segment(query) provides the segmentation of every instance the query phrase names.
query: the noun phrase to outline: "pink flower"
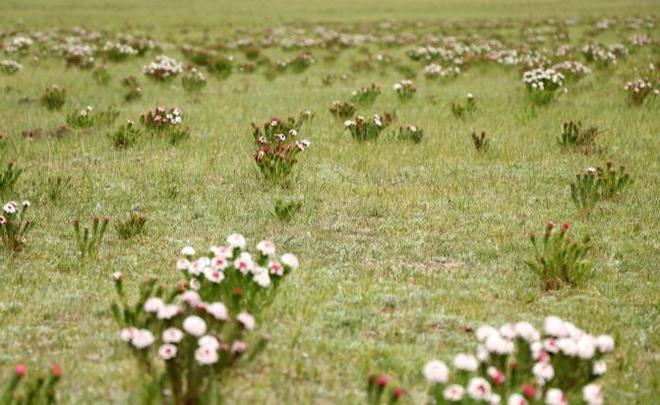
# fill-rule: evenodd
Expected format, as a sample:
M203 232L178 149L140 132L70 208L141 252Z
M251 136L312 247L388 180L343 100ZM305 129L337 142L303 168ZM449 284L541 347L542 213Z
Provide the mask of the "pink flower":
M23 377L27 372L27 367L23 364L17 364L15 367L15 374L19 376L19 377Z
M178 343L182 340L184 336L183 332L179 329L174 327L170 327L170 328L165 329L162 334L162 338L164 342L169 343Z
M175 357L177 353L177 348L175 345L171 344L165 344L161 346L160 345L159 351L158 351L161 358L165 360L169 360Z
M193 336L197 337L202 336L206 332L207 328L206 322L201 318L197 316L193 315L188 317L184 320L183 325L184 331Z
M238 314L236 318L239 323L247 330L253 330L255 326L255 321L254 317L246 312L243 312Z
M203 365L210 365L214 364L218 361L219 357L216 349L212 347L208 346L201 346L196 349L195 354L195 358L197 362Z
M206 306L206 312L218 320L227 321L228 319L228 312L226 307L223 303L219 302L214 302Z

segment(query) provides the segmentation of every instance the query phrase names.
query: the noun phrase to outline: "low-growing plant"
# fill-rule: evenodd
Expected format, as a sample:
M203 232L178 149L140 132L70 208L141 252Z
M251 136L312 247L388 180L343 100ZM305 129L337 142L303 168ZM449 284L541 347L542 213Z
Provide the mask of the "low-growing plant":
M133 120L128 120L126 123L115 130L108 133L107 134L108 139L110 140L114 148L119 149L124 149L132 146L136 144L142 135L142 130L137 126Z
M18 167L11 161L4 170L0 174L0 196L6 196L13 192L14 188L24 170Z
M143 73L149 78L155 81L162 82L168 81L177 76L183 72L183 64L174 59L164 55L159 55L153 62L143 67Z
M59 200L65 192L67 190L70 188L71 181L71 177L56 176L54 177L49 176L46 180L44 187L45 189L44 193L46 197L50 202L54 202Z
M114 42L107 41L103 48L103 53L105 54L106 58L112 61L119 62L124 60L131 56L137 55L138 51L129 45L124 43Z
M5 385L0 394L0 403L8 405L48 405L56 403L56 386L63 376L61 368L56 364L51 365L48 374L38 374L35 378L28 380L27 374L29 369L23 364L17 364Z
M645 77L645 78L627 82L624 86L624 90L626 90L630 104L637 106L642 105L648 99L660 95L660 87L656 86L651 78Z
M118 235L120 239L128 240L136 236L141 234L145 232L146 216L131 212L126 220L119 220L115 223L115 227Z
M407 140L412 141L415 143L420 143L423 137L423 130L413 125L409 125L404 127L399 127L398 138L402 140Z
M79 219L73 222L74 233L78 250L78 253L82 259L89 258L95 258L98 254L99 245L102 241L106 231L108 223L110 222L109 218L98 219L100 218L94 218L92 224L91 228L87 227L81 228Z
M298 267L298 259L289 253L276 259L274 243L267 241L259 242L256 254L247 253L245 237L234 233L227 240L227 245L211 247L208 255L197 256L192 246L184 248L176 266L186 280L173 289L157 284L155 279L148 280L142 285L137 303L127 303L122 273L114 273L115 287L120 300L112 305L112 312L121 329L120 337L129 347L140 367L151 402L179 404L222 403L224 380L228 372L256 358L266 346L268 338L255 336L255 330L264 309L269 306L284 278Z
M93 126L95 122L94 117L92 113L92 106L88 106L78 111L74 111L66 117L66 123L71 126L78 128L89 128Z
M474 146L477 153L483 153L487 151L490 145L490 141L491 140L487 139L485 131L482 131L480 135L476 135L478 134L476 132L472 132L471 136L473 143Z
M417 90L412 81L407 79L403 79L405 80L401 80L393 85L393 87L400 101L407 101L411 99L415 94Z
M122 86L126 88L127 92L124 95L124 99L128 102L136 100L141 98L143 91L139 84L137 80L134 76L129 76L122 79L121 82Z
M301 52L288 62L288 66L294 73L298 74L303 72L313 65L316 61L310 52Z
M290 117L286 120L282 120L278 118L274 118L264 123L263 129L252 123L254 141L257 147L254 158L263 176L270 181L283 181L289 175L297 161L297 155L307 149L311 143L307 140L298 140L300 128L307 116L303 115L297 119Z
M342 102L336 100L332 102L332 103L329 109L330 113L336 118L344 120L354 116L356 109L354 104L346 101Z
M351 101L363 105L368 105L373 103L377 97L381 94L381 90L379 86L373 83L367 87L361 87L360 89L353 91L351 97Z
M539 237L535 232L530 233L530 239L533 249L533 256L525 261L527 265L541 280L544 291L555 290L565 285L578 286L592 274L593 264L587 259L587 255L592 248L590 237L586 236L579 240L575 240L568 236L570 226L567 222L558 229L554 222L549 221L546 225L543 235Z
M466 99L465 105L458 103L451 103L451 109L452 113L455 118L463 118L465 115L473 113L476 111L476 102L474 97L472 93L468 93Z
M289 222L295 215L302 208L303 202L299 200L286 200L281 198L277 198L275 202L273 210L273 215L281 221L285 222Z
M183 73L181 80L184 90L190 93L195 93L200 91L207 85L207 80L204 74L195 67L191 67Z
M0 62L0 72L1 72L7 75L12 75L17 73L21 71L23 66L19 63L13 60L3 60L1 61Z
M398 403L401 398L405 395L405 391L401 387L392 385L390 376L384 375L372 375L368 377L366 391L366 402L368 405L393 404Z
M452 373L444 361L432 360L424 365L422 372L429 385L428 395L436 404L493 404L506 403L512 405L539 404L558 405L578 404L603 405L603 391L598 379L605 374L607 367L604 357L614 351L614 339L608 335L594 336L579 329L574 324L554 316L545 317L543 332L539 331L529 322L506 323L498 329L489 325L480 326L475 333L478 344L476 355L461 352L452 359Z
M353 138L359 141L375 140L386 127L392 122L393 118L392 114L386 113L382 115L376 114L374 116L366 118L359 116L352 120L346 120L344 123L345 128L349 131Z
M41 102L47 109L52 110L60 110L65 103L66 99L66 90L58 85L55 84L47 88L41 98Z
M553 100L558 90L563 87L564 76L553 69L541 69L543 68L525 71L522 79L527 88L529 98L535 105L543 105L547 104Z
M168 141L171 145L175 145L190 137L190 128L182 124L183 120L183 116L181 111L178 107L168 108L159 106L154 109L141 114L140 118L143 125L157 135L161 135L167 137Z
M112 77L108 68L104 65L96 68L92 73L93 77L96 82L97 83L101 85L107 85L111 81Z
M20 204L16 202L11 201L4 204L0 218L0 235L4 248L9 251L18 252L23 249L25 242L25 237L27 233L33 225L32 221L27 219L26 214L30 205L30 201L24 201Z
M589 168L582 173L577 174L575 180L570 186L572 200L579 208L587 210L591 209L598 201L613 198L618 195L628 186L632 183L632 179L626 171L624 166L615 167L611 161L607 161L605 167Z
M583 127L580 121L570 121L562 123L560 136L557 141L562 148L574 148L586 154L590 153L598 149L595 141L600 132L599 128L596 126Z

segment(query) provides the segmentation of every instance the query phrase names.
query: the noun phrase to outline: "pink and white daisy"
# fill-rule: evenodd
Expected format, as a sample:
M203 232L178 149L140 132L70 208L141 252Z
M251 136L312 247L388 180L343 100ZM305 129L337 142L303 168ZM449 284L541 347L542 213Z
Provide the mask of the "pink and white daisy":
M566 396L563 391L557 388L551 388L546 392L545 399L546 405L567 405L568 401Z
M602 388L601 386L593 383L587 385L583 387L582 391L582 395L583 399L587 405L602 405L604 402L604 398Z
M220 344L217 338L213 336L209 335L205 335L198 339L198 344L200 347L203 346L207 346L212 348L216 350L218 350L220 346Z
M197 316L193 315L186 318L183 323L183 330L189 334L193 336L199 337L205 334L207 327L206 322L201 318Z
M489 399L491 395L491 387L489 383L484 379L480 377L473 377L469 382L467 388L467 392L470 397L471 398L478 401L485 401Z
M156 313L165 305L162 299L158 297L149 297L145 302L143 308L145 312L152 313Z
M219 283L223 281L225 277L223 272L220 270L208 267L204 269L204 274L206 279L213 283Z
M473 355L462 353L455 355L453 361L453 365L456 369L469 372L473 372L477 370L479 364L477 360Z
M177 353L177 348L175 345L171 344L165 344L161 346L160 347L158 351L160 357L165 360L169 360L175 357Z
M149 346L155 342L155 338L152 333L148 330L144 329L137 329L132 332L131 342L134 347L138 349L142 349Z
M280 262L285 266L291 269L291 270L295 270L299 267L299 263L297 258L294 254L286 253L280 257Z
M246 246L246 241L244 236L240 234L236 233L235 233L228 236L227 241L228 245L233 249L237 248L241 250L244 250Z
M179 329L175 327L172 327L165 329L162 334L162 338L164 342L169 343L178 343L182 340L184 336L183 332Z
M228 321L228 312L226 307L223 303L219 302L214 302L206 306L206 312L213 316L217 320Z
M180 313L182 312L182 310L180 306L175 304L167 304L169 305L165 305L158 311L157 316L158 319L171 319L176 316Z
M465 389L460 385L456 384L452 384L447 387L443 390L443 395L444 399L450 402L458 402L462 400L464 395Z
M214 364L218 361L219 357L216 349L212 347L208 346L201 346L196 349L195 353L195 357L196 361L202 365L210 365Z
M255 320L253 316L246 312L242 312L237 315L236 320L242 325L244 329L249 330L253 330L255 326Z
M441 361L437 360L433 360L425 364L423 370L423 374L429 384L436 384L440 383L443 384L447 382L449 372L447 367L445 363Z
M271 256L275 254L276 248L273 242L269 240L263 240L257 244L256 248L262 255L267 256Z

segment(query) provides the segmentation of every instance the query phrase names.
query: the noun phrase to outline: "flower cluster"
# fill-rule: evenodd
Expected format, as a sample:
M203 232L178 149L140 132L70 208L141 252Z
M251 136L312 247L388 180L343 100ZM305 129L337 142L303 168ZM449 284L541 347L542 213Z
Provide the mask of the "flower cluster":
M583 172L577 174L575 180L570 184L571 198L577 207L586 210L591 209L599 201L612 198L620 194L622 190L628 186L632 181L630 175L625 171L625 167L621 166L617 169L611 161L607 161L605 167L588 168Z
M56 403L56 386L63 376L63 370L56 364L52 364L49 369L48 375L38 374L36 378L32 379L28 379L28 369L26 365L22 364L17 364L4 387L0 392L0 404L7 404L23 405L32 404L52 404Z
M307 139L299 140L299 131L307 116L302 115L297 119L290 117L286 120L282 120L276 117L264 122L263 129L252 123L253 131L253 136L257 149L254 155L254 159L262 174L267 180L280 181L285 179L290 173L297 160L297 155L305 150L311 145Z
M336 118L341 119L346 119L351 117L356 113L356 108L354 104L346 101L342 102L336 100L332 102L332 103L329 109L330 113Z
M437 64L433 63L426 66L423 71L423 75L428 79L432 79L445 78L455 76L459 74L461 70L458 66L455 66L447 68L443 68Z
M131 56L137 55L138 51L131 46L123 43L113 42L107 41L103 47L103 52L107 58L113 61L121 61L126 59Z
M532 256L525 261L528 267L539 276L544 290L555 290L566 284L573 286L579 285L592 273L593 265L586 257L592 248L591 241L588 235L579 240L575 240L568 236L570 226L567 222L557 229L555 222L549 221L546 225L542 236L538 236L533 231L529 235L533 250Z
M553 69L533 69L523 73L522 81L526 86L529 94L532 101L539 105L547 104L549 102L554 98L555 92L563 86L564 79L564 75Z
M366 105L373 103L377 97L381 94L381 90L379 86L373 83L367 87L361 87L360 89L353 91L351 96L351 100L356 103Z
M12 75L22 70L22 65L19 63L13 60L4 60L0 61L0 72L1 72L8 75Z
M586 44L580 50L587 62L594 63L601 68L606 68L611 66L617 63L617 55L612 51L602 47L597 44Z
M591 69L585 65L580 62L576 61L565 61L560 63L556 64L552 67L553 70L561 74L568 80L577 80L583 77L592 73Z
M398 138L402 140L409 140L415 143L420 143L423 137L423 130L413 125L409 125L404 127L399 127Z
M115 286L121 302L112 305L112 312L122 328L118 337L126 342L152 382L158 386L157 392L169 391L173 403L198 403L201 399L222 395L218 388L225 373L236 365L243 356L255 357L265 346L266 339L254 340L253 334L262 311L273 299L278 287L289 273L297 269L299 261L293 254L285 254L277 258L275 245L267 239L257 244L257 251L254 255L246 251L246 239L238 233L228 236L226 246L212 246L208 255L197 255L193 247L185 247L176 265L187 281L170 290L157 284L155 279L147 280L142 287L139 301L134 304L126 304L122 273L114 273Z
M162 106L158 106L154 110L150 110L140 115L140 119L143 125L148 129L160 134L166 135L170 144L174 145L186 139L190 136L190 128L182 124L182 115L181 111L178 107L168 108Z
M26 218L26 213L30 205L30 201L24 201L20 204L13 201L5 203L0 214L0 238L5 249L16 252L22 250L25 243L25 235L32 226L32 222Z
M181 79L182 85L185 91L192 93L200 91L207 83L207 79L203 73L195 67L191 67L185 71Z
M17 35L12 37L10 41L4 43L3 48L4 52L9 54L19 52L25 52L31 47L34 42L30 37L22 35Z
M648 77L627 82L624 86L624 88L627 92L630 103L634 105L642 105L649 97L660 95L660 88L650 79Z
M399 81L393 85L393 88L396 93L398 97L401 101L408 101L413 97L416 92L416 88L411 80L405 79Z
M166 81L178 75L183 72L183 64L170 57L164 55L160 55L156 57L155 61L143 67L144 74L148 77L158 81Z
M93 67L95 60L94 55L97 49L93 46L84 44L77 44L68 44L64 49L63 47L64 56L67 66L75 66L84 69L88 69Z
M371 140L375 140L386 127L392 122L393 118L391 114L385 113L383 116L376 114L371 117L365 118L362 116L358 116L352 120L346 120L344 123L345 128L350 132L354 139L361 141Z
M423 368L423 374L430 386L428 393L438 404L471 404L475 403L494 404L507 403L511 405L523 405L541 403L552 405L565 405L576 403L591 405L603 405L603 388L596 382L606 371L607 367L603 357L614 350L614 339L608 335L594 336L583 331L571 323L554 316L545 318L543 331L538 330L529 322L506 323L498 329L489 325L483 325L476 330L476 337L479 343L476 355L462 353L455 356L452 362L454 372L450 374L449 368L442 360L429 361Z
M397 403L405 394L405 390L398 386L392 386L390 377L386 375L372 375L368 377L366 393L367 405L379 405L382 403L386 403L389 405Z
M47 109L52 110L60 110L65 103L66 99L66 89L54 84L46 89L44 93L41 98L41 102Z

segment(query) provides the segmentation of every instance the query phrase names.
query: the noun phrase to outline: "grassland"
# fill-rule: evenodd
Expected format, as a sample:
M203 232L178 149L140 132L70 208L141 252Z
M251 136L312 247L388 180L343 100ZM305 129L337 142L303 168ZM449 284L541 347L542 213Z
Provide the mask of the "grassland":
M286 74L270 82L260 74L234 74L224 81L212 78L199 99L185 95L178 81L167 85L144 82L144 97L136 103L124 103L118 78L139 74L149 57L111 65L112 83L100 87L88 72L65 68L61 59L23 60L24 70L15 76L0 76L0 129L9 136L9 146L0 162L16 161L25 170L13 198L32 200L35 225L26 250L17 255L0 255L0 365L3 370L20 360L32 365L58 361L67 373L62 389L64 403L125 403L138 373L116 342L116 328L107 310L113 297L111 273L118 270L134 281L148 275L176 281L173 264L182 245L207 246L238 230L254 242L266 235L301 258L301 269L292 275L271 309L267 326L273 343L259 361L227 382L230 403L360 403L365 376L376 369L396 375L410 391L409 401L420 403L424 387L419 371L427 360L474 347L467 331L487 322L495 324L522 319L540 322L547 313L565 317L588 331L614 334L618 347L605 381L609 403L654 403L660 394L660 283L660 212L660 120L656 104L635 109L627 104L622 87L634 68L659 55L636 54L612 71L598 71L574 85L551 105L531 112L518 70L493 66L471 69L455 80L440 84L417 78L418 92L409 104L398 103L390 86L402 77L393 70L351 73L352 79L321 87L325 74L346 72L357 50L348 50L332 64L321 61L301 75ZM181 43L200 39L205 28L217 36L240 27L256 31L280 23L300 22L486 18L536 18L659 12L656 2L459 1L337 2L181 2L27 1L5 0L0 7L0 20L8 31L20 17L23 29L84 24L93 29L141 29ZM23 140L21 130L62 126L65 113L82 106L119 106L124 121L157 104L181 106L193 137L176 148L152 139L125 151L114 151L102 130L75 131L61 139ZM527 231L540 229L546 219L572 222L574 233L594 236L596 273L584 287L545 293L523 263L529 252ZM288 187L272 187L262 181L251 157L253 148L249 124L310 109L317 116L304 130L313 145L301 160ZM356 144L327 111L329 103L372 81L383 84L384 92L367 112L396 111L400 124L415 124L426 131L421 145L400 142L388 133L374 144ZM579 215L570 199L568 185L575 173L610 158L626 166L635 183L619 200L600 204L591 216ZM148 216L148 232L136 241L120 241L112 230L96 261L81 264L75 256L71 221L98 216L118 218L135 207ZM604 149L602 156L563 152L556 146L560 122L573 118L605 129L598 142ZM68 88L68 101L63 113L49 113L34 100L53 82ZM293 196L304 199L302 212L285 225L270 214L276 197ZM448 106L469 92L476 94L479 110L472 119L456 120ZM43 194L48 176L70 176L73 182L60 201L50 204ZM475 155L469 133L484 130L493 141L491 150L483 156ZM404 59L405 47L391 52Z

